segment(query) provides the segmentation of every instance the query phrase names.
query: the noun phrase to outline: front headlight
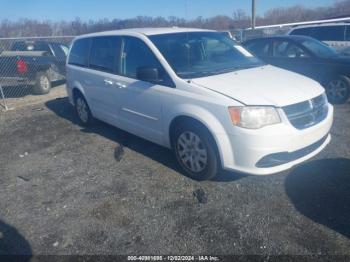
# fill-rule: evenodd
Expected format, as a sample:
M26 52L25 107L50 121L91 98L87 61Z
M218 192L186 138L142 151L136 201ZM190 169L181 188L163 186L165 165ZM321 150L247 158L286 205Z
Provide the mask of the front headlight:
M263 106L246 106L244 107L229 107L229 111L231 118L233 124L240 127L250 129L258 129L266 126L280 123L281 121L280 117L277 110L273 107Z

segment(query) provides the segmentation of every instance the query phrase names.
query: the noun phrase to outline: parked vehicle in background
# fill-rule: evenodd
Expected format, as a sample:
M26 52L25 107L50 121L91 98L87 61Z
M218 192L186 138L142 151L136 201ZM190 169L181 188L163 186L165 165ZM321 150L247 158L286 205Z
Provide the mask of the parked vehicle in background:
M316 82L308 78L265 64L231 39L219 32L195 29L168 28L150 29L140 29L105 32L81 36L75 39L71 48L67 66L67 91L70 101L75 106L80 122L88 126L96 118L160 145L173 149L178 162L191 178L200 180L214 178L221 168L257 175L273 174L287 169L316 155L329 143L331 138L329 133L333 119L333 108L328 102L323 88Z
M259 38L246 41L242 44L249 50L267 63L276 66L307 76L319 82L325 87L329 101L334 104L338 104L346 102L350 95L350 58L341 55L325 44L313 38L302 36L275 36L273 37Z
M19 42L14 42L11 48L12 51L39 51L46 52L46 54L52 58L52 60L57 68L56 70L59 75L60 78L65 78L66 72L66 62L69 49L70 48L66 45L61 43L44 41L17 41Z
M309 36L317 39L325 43L335 49L339 52L342 52L345 48L350 47L350 23L325 23L327 24L311 25L299 26L291 30L288 34L291 35L298 35Z
M69 48L65 45L57 43L40 41L17 41L11 47L11 51L4 51L0 53L0 84L3 86L16 86L33 87L33 94L45 94L49 92L52 86L52 82L65 79L66 69L65 65Z

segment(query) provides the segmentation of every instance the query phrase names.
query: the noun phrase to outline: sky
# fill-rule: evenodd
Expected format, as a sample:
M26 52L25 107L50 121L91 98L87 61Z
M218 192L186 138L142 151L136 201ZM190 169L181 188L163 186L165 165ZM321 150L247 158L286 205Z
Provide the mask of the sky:
M161 16L165 17L174 16L190 19L200 16L207 17L218 15L225 15L232 16L234 9L242 9L249 13L251 9L251 0L0 0L0 20L5 19L16 20L22 18L29 18L41 20L71 20L79 17L83 20L107 18L112 19L116 18L121 19L135 17L139 15L148 16ZM286 7L301 4L308 7L314 7L331 5L335 0L257 0L257 14L262 15L268 10L275 7Z

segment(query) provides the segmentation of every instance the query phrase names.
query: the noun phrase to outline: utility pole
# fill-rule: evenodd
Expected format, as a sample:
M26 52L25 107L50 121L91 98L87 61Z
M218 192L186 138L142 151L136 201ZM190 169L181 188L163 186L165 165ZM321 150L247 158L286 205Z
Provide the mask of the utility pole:
M251 28L254 29L255 29L256 23L256 0L252 0L252 13Z

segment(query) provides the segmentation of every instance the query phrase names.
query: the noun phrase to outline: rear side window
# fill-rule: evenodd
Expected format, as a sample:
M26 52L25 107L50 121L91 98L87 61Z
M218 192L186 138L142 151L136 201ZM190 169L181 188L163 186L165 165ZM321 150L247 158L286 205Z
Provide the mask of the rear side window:
M293 30L290 34L291 35L296 35L311 36L312 34L313 27L312 29L312 27L308 27L306 28L301 28Z
M120 37L114 36L108 36L104 37L99 37L93 38L91 46L90 61L90 68L110 73L119 73L119 62L121 42Z
M273 56L276 57L284 57L288 56L286 54L287 48L289 43L287 41L283 41L277 40L278 41L274 41L273 46Z
M269 52L270 42L268 41L253 41L255 42L251 42L246 45L247 49L257 56L260 57L265 57L269 56Z
M88 66L88 57L90 45L90 39L79 39L75 41L70 52L69 61L68 63L72 65L74 65L86 67Z
M344 41L345 31L345 26L325 26L321 27L316 27L314 28L313 37L321 41Z
M280 58L292 58L309 57L309 55L301 48L295 44L291 42L283 40L275 40L273 44L273 57Z

